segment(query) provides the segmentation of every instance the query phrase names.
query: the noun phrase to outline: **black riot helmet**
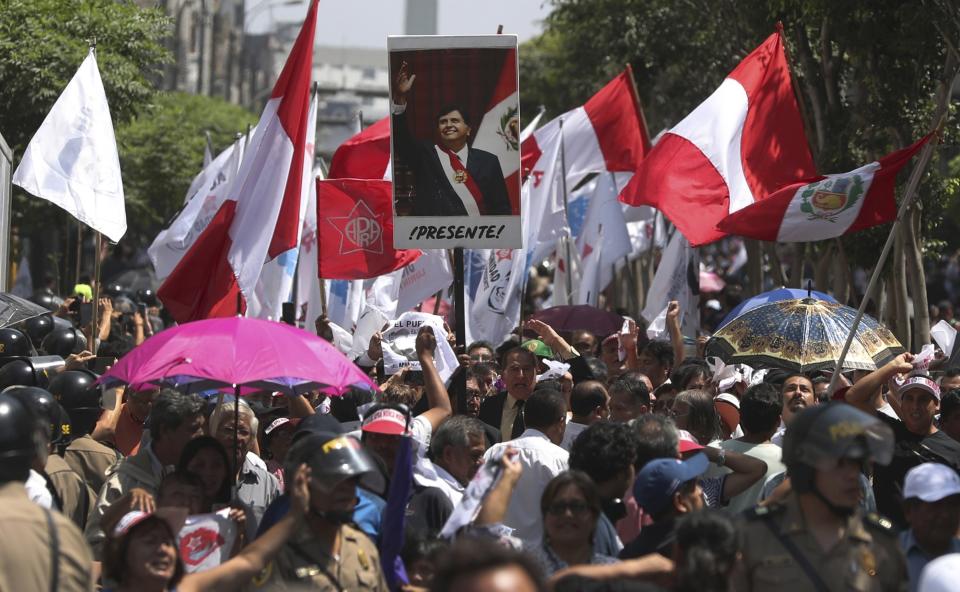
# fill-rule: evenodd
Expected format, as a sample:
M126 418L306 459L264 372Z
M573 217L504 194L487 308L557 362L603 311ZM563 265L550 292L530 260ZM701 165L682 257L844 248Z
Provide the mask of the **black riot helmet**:
M842 515L848 514L852 509L838 507L828 501L816 487L815 476L817 470L829 470L842 460L849 459L865 463L888 464L892 459L894 448L894 435L891 429L878 419L847 404L838 402L819 405L803 410L793 418L784 435L782 460L787 467L793 489L799 493L814 493L833 511Z
M38 376L28 358L19 358L8 361L0 368L0 390L14 386L38 386L40 381Z
M157 306L157 298L153 290L149 289L142 289L137 291L137 301L145 304L148 306Z
M45 291L41 291L34 294L31 300L35 303L40 305L52 312L57 311L63 302L63 300L51 293Z
M54 322L52 316L48 314L45 314L28 319L23 322L23 330L29 338L34 348L39 347L45 337L54 330Z
M7 358L32 355L32 348L28 337L21 331L9 327L0 329L0 359Z
M61 372L51 379L47 389L61 405L69 416L72 427L71 435L73 438L91 433L102 412L101 405L101 399L102 395L100 389L94 384L97 378L94 373L86 370L71 370Z
M17 399L29 409L35 417L36 421L40 422L43 430L49 441L54 444L60 444L64 438L70 434L70 423L63 409L50 392L43 388L27 386L14 386L6 389L2 392Z
M46 354L59 356L65 359L71 354L80 352L85 350L87 346L86 337L80 331L72 327L68 329L64 328L56 328L45 337L42 342L41 348Z
M29 475L29 471L38 452L39 435L36 420L29 408L16 398L5 393L0 393L0 483L15 481L25 482Z

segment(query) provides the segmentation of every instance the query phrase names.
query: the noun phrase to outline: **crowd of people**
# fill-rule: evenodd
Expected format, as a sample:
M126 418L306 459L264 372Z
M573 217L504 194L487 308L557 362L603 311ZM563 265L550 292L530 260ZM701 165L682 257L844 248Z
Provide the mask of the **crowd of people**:
M730 373L680 337L679 306L672 302L667 317L668 340L648 339L642 321L615 335L563 331L531 319L501 344L469 343L448 381L438 372L437 335L426 325L416 335L415 356L420 368L385 376L378 333L355 363L380 383L378 392L352 387L342 394L249 392L237 399L223 393L189 394L170 388L141 391L96 386L97 372L164 328L153 294L128 294L118 288L103 300L97 336L79 329L79 308L46 292L34 298L52 311L0 331L0 590L384 590L488 591L661 590L689 591L890 590L952 591L960 553L960 369L904 353L873 371L845 372L829 394L830 371L808 374L738 365ZM330 335L321 318L316 332Z

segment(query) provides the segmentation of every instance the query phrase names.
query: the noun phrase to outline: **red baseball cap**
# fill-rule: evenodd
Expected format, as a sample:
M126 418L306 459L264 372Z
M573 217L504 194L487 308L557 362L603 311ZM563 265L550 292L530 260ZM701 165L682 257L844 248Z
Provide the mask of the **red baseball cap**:
M408 435L407 426L407 419L406 415L397 409L389 408L380 408L364 418L361 428L363 432L376 433L390 435Z

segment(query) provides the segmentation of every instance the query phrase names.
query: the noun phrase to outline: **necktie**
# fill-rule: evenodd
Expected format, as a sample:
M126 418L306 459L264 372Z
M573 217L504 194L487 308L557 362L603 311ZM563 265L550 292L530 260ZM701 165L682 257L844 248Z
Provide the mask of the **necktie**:
M525 429L525 425L523 417L523 408L525 401L521 400L517 400L515 404L516 414L513 424L510 439L519 438Z

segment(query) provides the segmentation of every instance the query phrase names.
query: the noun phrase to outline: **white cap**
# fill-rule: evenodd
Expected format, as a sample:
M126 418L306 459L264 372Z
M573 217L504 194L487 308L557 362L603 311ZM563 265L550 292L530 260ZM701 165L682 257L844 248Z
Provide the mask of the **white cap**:
M950 553L937 558L928 563L923 569L920 576L918 590L920 592L951 592L956 590L956 575L960 570L960 553Z
M936 502L950 496L960 494L960 477L955 470L946 465L930 462L912 468L906 474L903 492L903 499L916 498L929 503Z

